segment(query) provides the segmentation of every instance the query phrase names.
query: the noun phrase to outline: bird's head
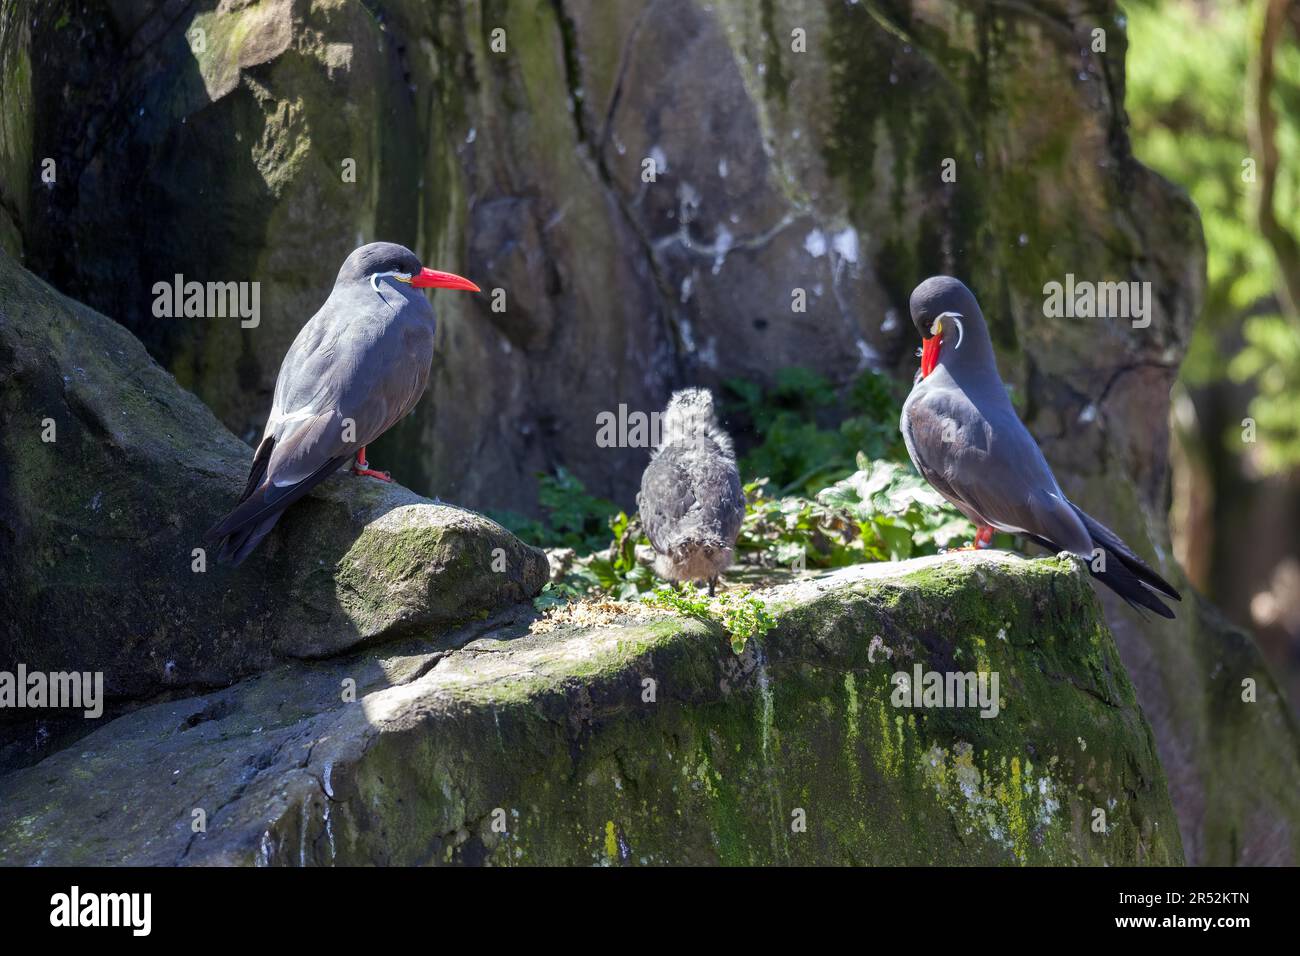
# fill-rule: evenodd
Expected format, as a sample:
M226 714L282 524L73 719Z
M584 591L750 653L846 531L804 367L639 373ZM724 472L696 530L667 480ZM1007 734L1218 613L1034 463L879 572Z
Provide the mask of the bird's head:
M460 276L423 267L414 252L399 244L384 242L374 242L362 246L353 251L344 262L338 277L338 283L362 281L369 283L377 289L380 282L387 280L404 283L416 288L442 288L478 292L479 286Z
M922 339L921 372L923 378L932 373L938 364L945 341L952 342L952 352L956 353L966 342L970 331L983 332L983 339L987 338L981 310L973 294L960 280L947 276L934 276L923 281L911 294L909 305L912 320Z
M732 456L733 452L730 438L721 428L716 418L712 392L705 388L688 388L673 392L661 422L661 445L665 446L698 436L705 436L712 440L725 455Z
M704 388L688 388L673 392L667 410L667 416L676 419L708 422L714 419L714 407L712 392Z

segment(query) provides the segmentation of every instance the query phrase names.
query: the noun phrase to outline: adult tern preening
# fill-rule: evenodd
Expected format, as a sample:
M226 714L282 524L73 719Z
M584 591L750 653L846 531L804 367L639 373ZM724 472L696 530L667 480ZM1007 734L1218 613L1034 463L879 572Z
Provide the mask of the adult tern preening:
M923 281L909 299L912 319L923 340L920 372L902 411L901 429L910 457L922 476L944 497L979 527L975 547L986 547L995 530L1021 534L1054 552L1068 551L1087 560L1092 574L1134 606L1145 608L1169 619L1175 615L1156 593L1181 601L1180 594L1111 531L1066 498L1039 448L1013 409L999 375L982 311L970 290L956 278L937 276Z

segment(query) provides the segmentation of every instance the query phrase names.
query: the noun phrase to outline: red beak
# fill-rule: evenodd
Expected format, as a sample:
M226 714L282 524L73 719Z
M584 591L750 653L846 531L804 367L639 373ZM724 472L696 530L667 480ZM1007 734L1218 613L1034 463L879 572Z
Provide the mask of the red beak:
M481 291L479 287L469 280L454 274L426 268L422 268L419 274L412 277L410 283L413 287L422 288L442 288L477 292Z
M923 340L921 363L921 371L923 379L932 373L937 366L943 337L942 332Z

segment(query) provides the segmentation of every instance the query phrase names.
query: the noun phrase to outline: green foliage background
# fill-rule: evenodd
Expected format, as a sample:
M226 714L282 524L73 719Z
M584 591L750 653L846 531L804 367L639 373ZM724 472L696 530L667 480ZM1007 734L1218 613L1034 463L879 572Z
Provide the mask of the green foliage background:
M1182 379L1190 388L1227 380L1249 384L1255 393L1248 408L1259 430L1258 466L1265 471L1280 471L1300 464L1300 322L1281 313L1275 292L1279 284L1279 266L1256 223L1251 168L1258 175L1259 157L1251 155L1248 132L1249 84L1252 51L1258 43L1263 2L1175 0L1143 0L1128 4L1127 103L1135 152L1141 160L1188 190L1200 211L1206 235L1208 284L1205 304L1182 370ZM1277 147L1282 158L1274 206L1294 234L1300 226L1300 48L1289 32L1277 52L1272 103L1278 118ZM1227 436L1209 436L1219 453L1238 456L1246 450L1237 427Z

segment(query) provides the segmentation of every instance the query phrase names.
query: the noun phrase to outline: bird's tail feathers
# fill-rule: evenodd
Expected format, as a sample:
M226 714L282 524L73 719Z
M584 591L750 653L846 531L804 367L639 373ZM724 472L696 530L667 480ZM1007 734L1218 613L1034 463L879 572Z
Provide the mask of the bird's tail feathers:
M1139 610L1148 610L1167 619L1174 619L1174 613L1157 595L1156 590L1178 600L1182 600L1178 592L1136 556L1114 533L1072 505L1092 537L1094 544L1105 552L1105 559L1100 562L1086 558L1091 575L1120 596L1132 607ZM1045 538L1030 534L1029 538L1050 551L1059 550L1054 543Z
M268 481L264 481L244 496L236 508L206 533L207 540L221 540L221 546L217 560L228 561L237 566L271 530L283 511L331 475L348 459L344 457L336 457L327 460L321 467L297 484L279 489ZM267 466L263 463L260 470L264 473ZM255 458L254 473L258 466Z
M1116 534L1076 506L1070 503L1092 538L1095 546L1102 548L1121 563L1132 575L1154 590L1168 597L1181 601L1181 594L1130 549Z
M1174 613L1157 595L1149 584L1132 571L1129 566L1121 561L1115 560L1105 562L1102 570L1098 570L1090 563L1090 568L1093 576L1121 596L1130 606L1147 609L1166 619L1174 619Z
M272 529L284 511L278 510L268 514L259 522L247 524L223 538L217 558L219 562L225 562L237 566L254 550L261 541Z

